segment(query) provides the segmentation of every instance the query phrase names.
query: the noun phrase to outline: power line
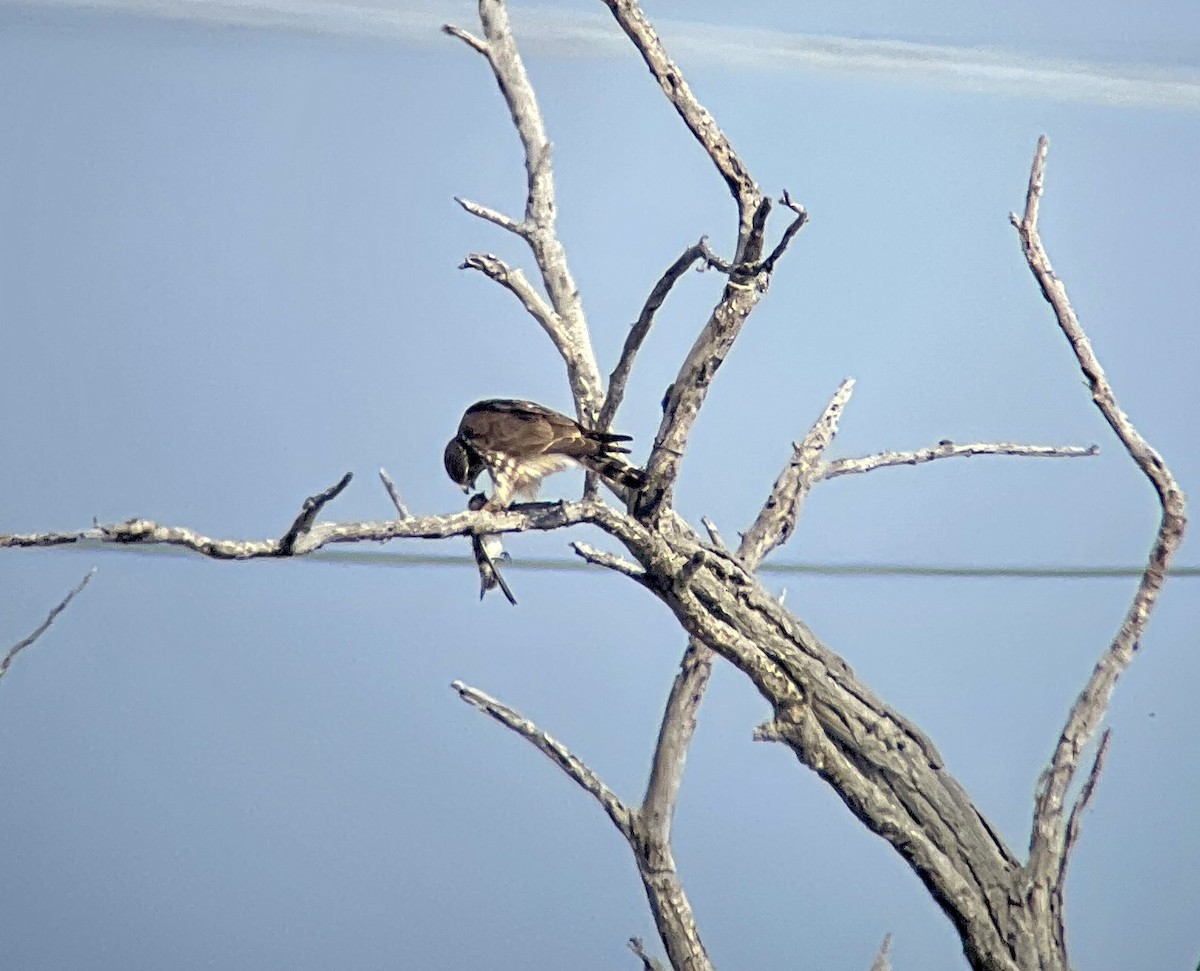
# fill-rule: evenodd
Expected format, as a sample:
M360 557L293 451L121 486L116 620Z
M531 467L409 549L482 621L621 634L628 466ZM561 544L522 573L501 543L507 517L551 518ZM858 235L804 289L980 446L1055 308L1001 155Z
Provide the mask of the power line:
M1143 570L1141 566L1021 565L998 565L986 566L867 562L835 563L769 562L759 567L759 572L766 574L835 577L899 577L1029 579L1126 579L1141 577ZM325 548L295 559L332 564L400 568L443 567L475 569L474 559L465 555L329 549ZM577 558L559 557L521 557L504 563L504 570L563 572L599 569ZM136 554L196 559L195 552L177 547L161 546L115 545L91 540L81 540L70 548L78 550L132 553ZM1200 566L1187 565L1171 568L1171 577L1200 578Z

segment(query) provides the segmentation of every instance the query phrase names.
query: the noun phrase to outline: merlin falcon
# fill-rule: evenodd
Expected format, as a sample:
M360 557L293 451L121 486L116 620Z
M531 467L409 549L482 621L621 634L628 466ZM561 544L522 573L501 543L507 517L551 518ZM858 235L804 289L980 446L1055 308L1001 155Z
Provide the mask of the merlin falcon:
M456 435L445 447L444 463L448 476L467 493L485 469L494 483L488 509L505 509L514 497L536 498L541 481L551 474L577 465L597 474L612 487L639 490L646 484L645 472L633 466L622 456L630 451L620 443L632 440L629 436L587 429L575 420L535 402L511 399L487 399L469 406L463 416Z

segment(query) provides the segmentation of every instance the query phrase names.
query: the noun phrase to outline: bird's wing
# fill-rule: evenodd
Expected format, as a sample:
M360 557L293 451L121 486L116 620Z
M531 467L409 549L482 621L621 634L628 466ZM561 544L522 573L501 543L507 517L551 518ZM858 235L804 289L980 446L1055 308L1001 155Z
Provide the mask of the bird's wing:
M570 455L578 451L586 453L589 445L581 427L571 418L535 402L515 399L493 399L479 402L468 408L461 421L459 432L464 438L477 441L489 451L501 452L531 457L549 452Z

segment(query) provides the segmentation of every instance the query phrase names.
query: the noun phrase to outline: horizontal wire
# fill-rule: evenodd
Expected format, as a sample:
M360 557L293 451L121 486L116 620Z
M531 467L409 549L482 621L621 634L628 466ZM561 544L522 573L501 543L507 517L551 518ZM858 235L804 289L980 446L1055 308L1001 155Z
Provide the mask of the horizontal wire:
M829 563L766 562L757 569L760 573L782 575L889 577L1083 579L1139 578L1143 571L1141 567L1112 565L1107 566L1048 565L1036 566L1008 565L980 566L961 565L945 566L922 564L869 562ZM462 555L323 549L292 559L335 564L396 567L438 567L477 568L473 557ZM88 552L115 552L196 559L195 551L173 546L116 545L92 540L81 540L68 548ZM561 572L600 569L578 559L570 558L527 557L505 561L504 569ZM1200 578L1200 566L1177 566L1170 569L1170 576Z

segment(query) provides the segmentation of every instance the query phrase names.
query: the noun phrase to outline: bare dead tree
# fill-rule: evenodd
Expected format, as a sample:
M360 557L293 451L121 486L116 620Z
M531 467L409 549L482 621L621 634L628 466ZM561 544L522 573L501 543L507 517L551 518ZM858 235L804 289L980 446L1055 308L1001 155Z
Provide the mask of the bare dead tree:
M482 540L506 533L594 525L618 542L629 558L575 542L576 554L648 588L675 615L689 640L664 710L645 792L637 805L624 800L570 749L501 701L459 681L453 684L460 697L535 746L596 800L631 847L668 961L678 971L712 969L672 853L671 825L698 713L717 656L746 674L770 706L773 717L756 729L755 738L784 744L909 864L957 929L970 966L978 971L1068 971L1063 905L1065 880L1084 810L1095 792L1110 738L1105 732L1077 797L1069 798L1083 753L1100 724L1116 681L1133 659L1185 528L1184 497L1167 466L1124 415L1041 244L1038 220L1048 142L1037 144L1023 216L1012 215L1028 264L1074 352L1097 408L1158 494L1162 515L1142 580L1121 626L1071 708L1035 796L1028 856L1024 861L1008 847L947 768L931 739L860 680L845 662L760 584L754 573L767 555L789 539L809 491L820 482L886 467L977 455L1067 457L1095 455L1097 447L945 442L915 450L839 459L826 458L854 385L844 381L792 452L736 550L728 548L710 522L703 537L674 511L674 489L691 431L714 377L807 216L803 207L783 193L788 223L773 246L767 245L771 203L716 122L696 98L635 0L603 0L727 188L738 209L730 259L718 257L704 240L684 250L653 288L606 385L601 380L581 300L558 234L550 142L501 0L479 0L481 36L449 24L443 29L487 60L524 149L527 186L525 213L519 218L462 198L462 209L511 233L529 248L538 283L498 255L471 252L461 265L490 277L517 298L551 340L563 360L579 420L605 429L612 422L653 318L686 270L698 263L725 275L725 284L669 389L648 465L649 485L620 510L597 498L592 482L581 501L421 517L410 515L389 477L381 473L398 518L379 522L319 523L316 515L350 483L349 475L307 501L280 539L214 539L190 529L139 519L72 532L0 536L0 547L46 547L90 540L105 544L175 544L216 559L301 556L332 543L468 537L492 570L496 559ZM659 966L636 938L629 945L646 969ZM890 939L885 939L872 966L887 968Z

